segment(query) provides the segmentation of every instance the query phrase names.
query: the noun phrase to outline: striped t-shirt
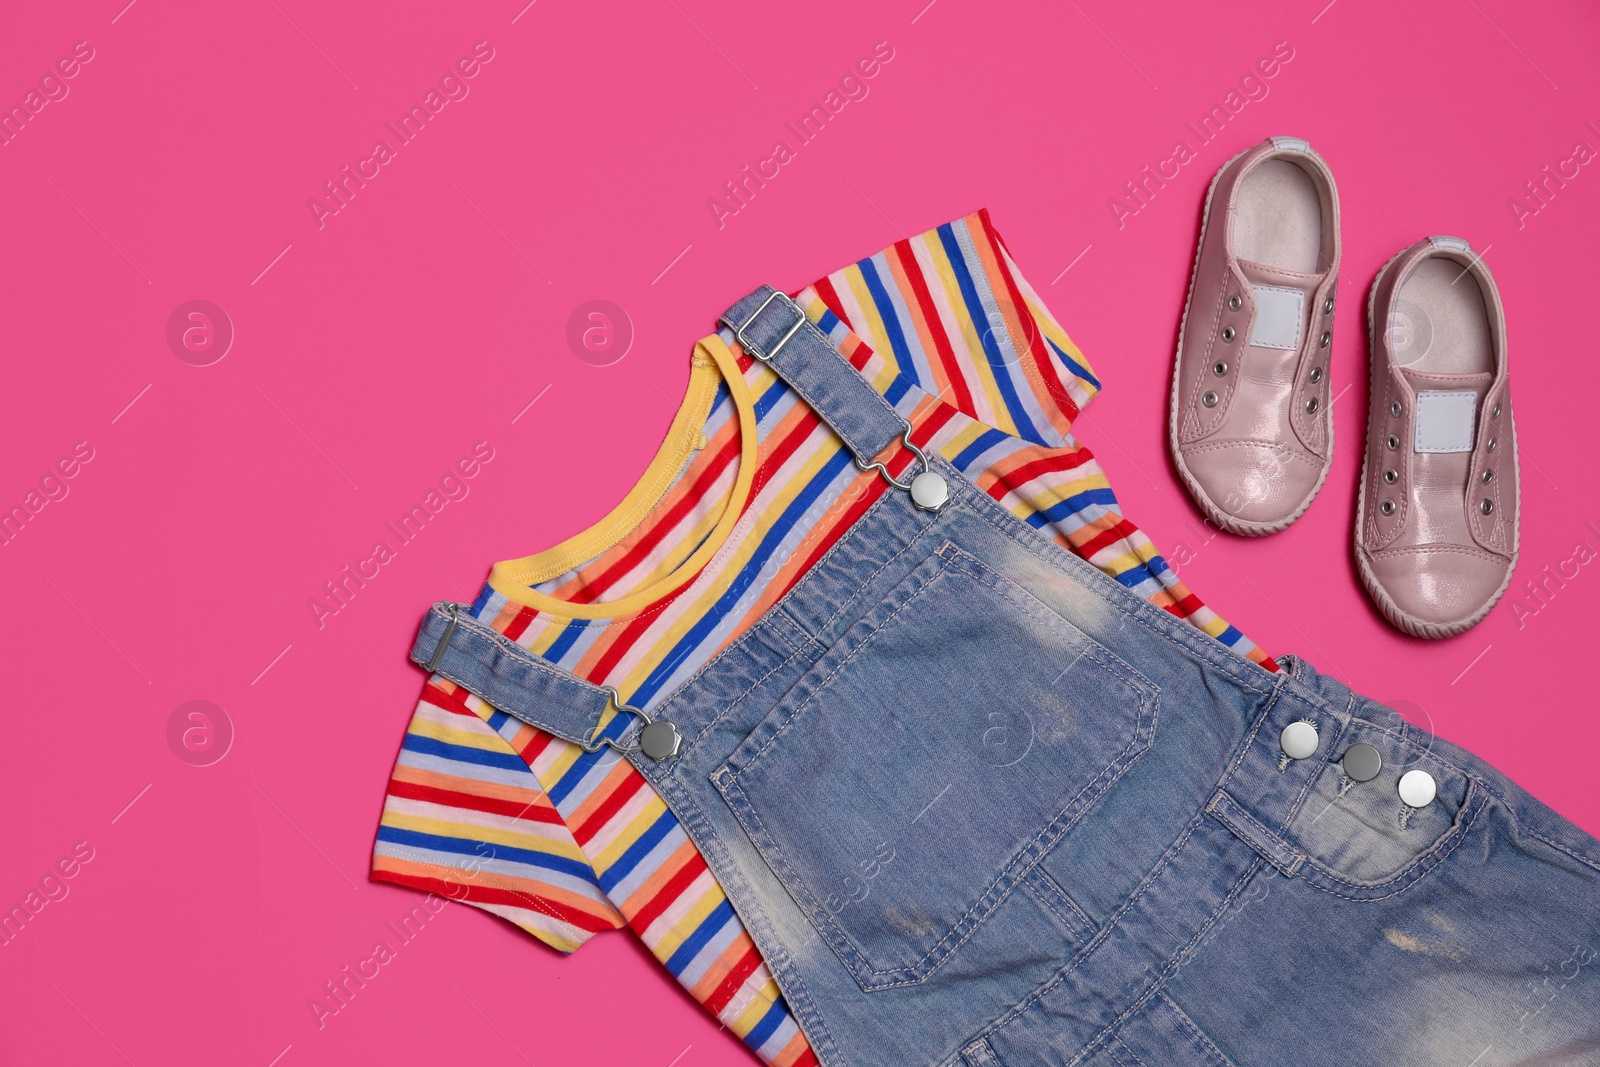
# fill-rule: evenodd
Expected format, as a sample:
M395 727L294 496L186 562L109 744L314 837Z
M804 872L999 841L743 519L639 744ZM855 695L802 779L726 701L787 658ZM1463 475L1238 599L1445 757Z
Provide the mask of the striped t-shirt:
M594 527L543 553L495 565L471 613L528 650L649 711L774 605L887 488L876 473L860 473L840 439L771 369L741 352L726 331L695 346L688 392L653 463L626 499ZM609 752L593 754L522 723L436 675L424 686L391 777L374 852L372 878L436 893L495 913L565 953L600 931L629 926L685 988L764 1060L785 1067L816 1062L766 965L693 842L642 775ZM915 236L829 275L795 297L836 348L910 421L918 445L934 449L1023 521L1118 579L1125 586L1270 670L1277 667L1260 649L1200 602L1120 508L1094 456L1071 436L1072 421L1100 387L1091 367L1021 275L984 211Z

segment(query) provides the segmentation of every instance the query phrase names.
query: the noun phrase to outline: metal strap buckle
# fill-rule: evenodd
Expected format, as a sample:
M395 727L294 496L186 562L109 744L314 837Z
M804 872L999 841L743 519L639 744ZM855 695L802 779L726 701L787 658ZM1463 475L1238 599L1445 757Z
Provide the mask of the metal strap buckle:
M595 753L608 746L624 755L641 752L651 759L657 761L677 755L682 745L682 735L671 721L653 719L645 710L623 703L615 688L608 686L601 686L610 704L618 710L630 713L642 720L643 724L635 742L625 745L608 736L593 738L587 742L578 742L580 748L589 753Z
M889 472L886 466L881 462L864 463L852 454L854 462L858 469L864 472L877 470L890 485L903 491L910 491L914 479L903 482L896 480ZM911 441L912 428L909 422L903 422L904 430L901 436L901 441L917 458L921 465L921 473L929 472L930 466L926 453Z
M448 622L440 639L425 668L431 673L436 673L449 645L458 625L458 605L451 602L448 606Z
M779 351L797 334L807 321L806 313L785 293L775 290L757 308L746 320L735 329L735 336L742 348L756 359L767 362L776 357ZM795 321L770 352L763 352L747 337L745 332L774 300L778 300L789 307L797 316Z

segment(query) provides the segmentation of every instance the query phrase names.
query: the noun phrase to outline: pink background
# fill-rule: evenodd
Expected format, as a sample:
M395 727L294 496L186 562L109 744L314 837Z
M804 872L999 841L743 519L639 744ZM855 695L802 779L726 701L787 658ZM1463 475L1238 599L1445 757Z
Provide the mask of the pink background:
M81 440L94 455L0 554L0 658L8 674L0 906L15 907L78 841L94 856L0 954L0 1059L9 1064L633 1063L687 1067L753 1062L625 933L601 936L567 961L493 918L453 905L320 1031L306 1003L417 902L413 894L364 879L384 784L421 679L405 658L420 613L434 599L470 599L491 561L543 548L602 515L645 467L686 384L690 344L731 301L765 280L790 289L896 240L986 204L1013 253L1108 384L1079 426L1126 505L1205 599L1272 652L1294 651L1488 758L1589 831L1600 831L1594 772L1600 748L1589 683L1600 538L1592 427L1600 373L1591 347L1600 168L1591 162L1520 220L1509 202L1581 143L1600 149L1599 9L1584 0L1183 4L809 3L797 19L729 0L642 0L623 6L516 0L420 5L95 0L79 5L8 5L0 48L0 104L10 108L82 40L95 56L0 152L5 228L0 504L11 509ZM1333 344L1338 458L1319 503L1290 531L1268 540L1206 539L1164 453L1167 382L1206 182L1234 151L1279 132L1307 137L1335 168L1344 207L1346 294ZM1509 308L1525 506L1521 568L1507 601L1465 637L1426 644L1390 631L1360 592L1348 549L1365 404L1364 291L1386 257L1426 233L1457 233L1485 250ZM306 604L481 439L496 451L469 489L320 630ZM480 40L495 50L469 87L320 229L306 204ZM881 40L895 56L823 133L720 229L707 203ZM625 359L598 368L568 350L567 317L591 298L624 307L637 334ZM219 363L193 367L167 346L167 319L191 298L224 308L237 336ZM219 704L236 735L221 761L194 767L168 747L167 720L190 699ZM1187 129L1281 41L1294 55L1209 145ZM1182 138L1199 156L1119 227L1107 201ZM1523 585L1549 568L1548 594L1535 601Z

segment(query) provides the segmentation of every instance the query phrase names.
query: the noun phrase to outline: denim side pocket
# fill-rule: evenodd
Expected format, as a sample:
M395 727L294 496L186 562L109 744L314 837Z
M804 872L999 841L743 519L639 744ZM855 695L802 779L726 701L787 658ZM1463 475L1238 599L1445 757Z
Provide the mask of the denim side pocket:
M1146 678L1016 583L946 541L845 632L712 775L712 780L775 873L864 990L921 982L935 971L1150 745L1154 732L1159 693Z
M1214 816L1282 872L1303 878L1325 891L1350 900L1388 899L1410 887L1459 846L1490 800L1488 792L1458 767L1430 751L1426 735L1416 730L1404 738L1373 724L1353 719L1338 739L1336 753L1345 753L1355 744L1369 744L1378 751L1383 764L1375 777L1358 783L1346 773L1341 758L1328 758L1311 781L1310 790L1285 828L1273 830L1220 791L1208 806ZM1425 807L1409 807L1397 792L1400 777L1410 771L1424 771L1436 785L1436 795Z

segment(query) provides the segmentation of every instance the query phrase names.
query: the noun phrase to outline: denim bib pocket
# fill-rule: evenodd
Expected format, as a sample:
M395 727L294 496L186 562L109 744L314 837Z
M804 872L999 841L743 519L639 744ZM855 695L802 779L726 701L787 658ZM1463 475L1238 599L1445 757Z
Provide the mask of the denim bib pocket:
M710 778L782 884L864 991L913 984L928 978L1005 899L1014 887L1151 745L1160 693L1148 679L1018 584L947 540L894 585L807 670Z

